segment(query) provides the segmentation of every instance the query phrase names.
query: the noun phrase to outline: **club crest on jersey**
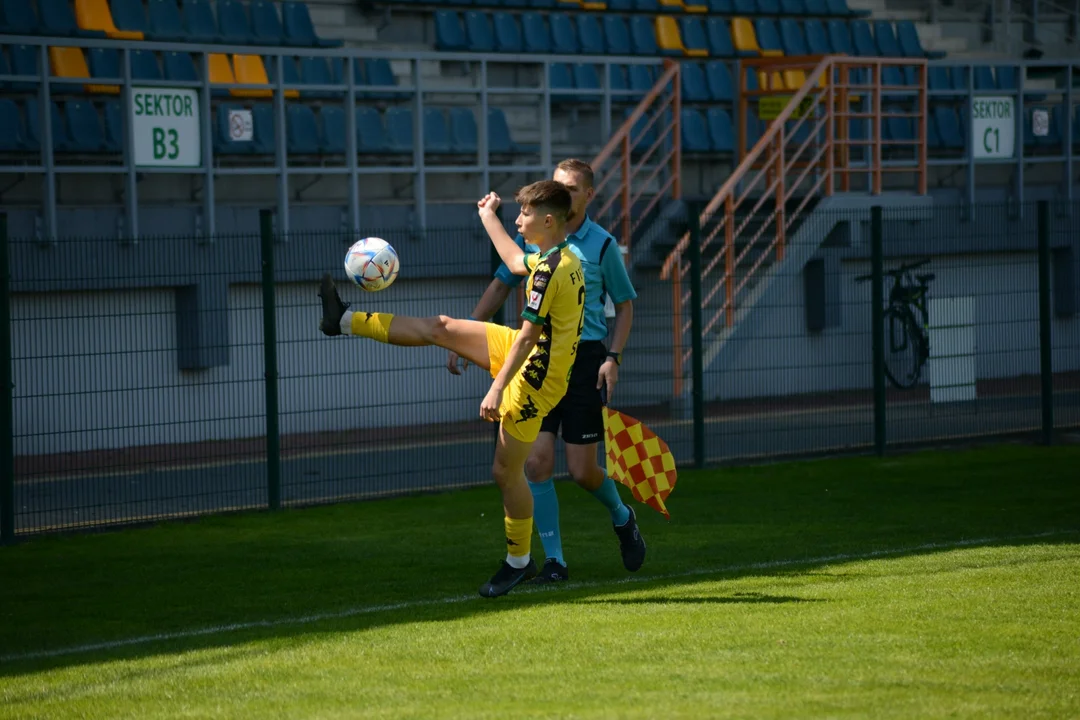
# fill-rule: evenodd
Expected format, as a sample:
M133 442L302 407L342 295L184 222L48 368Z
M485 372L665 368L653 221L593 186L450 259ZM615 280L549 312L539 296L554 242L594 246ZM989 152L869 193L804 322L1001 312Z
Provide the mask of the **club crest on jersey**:
M545 275L540 275L534 276L533 285L532 284L533 289L537 290L541 290L546 287L548 280L548 275L544 274Z
M540 292L534 290L530 294L528 308L534 310L538 310L540 307L542 299L542 296Z

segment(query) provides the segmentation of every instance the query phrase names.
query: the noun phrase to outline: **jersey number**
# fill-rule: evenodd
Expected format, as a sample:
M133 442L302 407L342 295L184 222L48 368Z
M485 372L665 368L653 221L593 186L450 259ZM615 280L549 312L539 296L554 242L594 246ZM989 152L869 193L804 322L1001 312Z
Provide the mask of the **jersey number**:
M584 324L584 303L586 292L584 285L579 287L578 297L578 301L581 311L577 333L580 338Z

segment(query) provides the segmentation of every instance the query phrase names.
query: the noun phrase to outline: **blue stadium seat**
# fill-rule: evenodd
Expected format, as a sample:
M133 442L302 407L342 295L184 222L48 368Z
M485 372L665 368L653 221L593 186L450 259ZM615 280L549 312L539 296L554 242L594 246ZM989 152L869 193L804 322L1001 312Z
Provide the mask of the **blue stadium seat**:
M122 72L120 66L120 58L118 49L90 48L87 53L88 68L91 77L98 78L118 79L122 77Z
M468 47L468 41L460 15L452 11L439 10L434 13L435 41L436 50L444 51L465 51Z
M687 152L707 152L713 149L713 145L708 136L708 127L705 123L705 119L700 110L695 110L691 108L683 108L681 115L681 130L683 130L683 149Z
M223 42L230 44L250 44L253 40L250 20L244 5L237 0L216 0L216 11L219 34Z
M287 0L281 6L285 45L310 48L315 47L334 48L343 46L342 40L321 38L316 35L307 4L303 2Z
M628 76L630 89L638 92L630 98L634 102L639 102L652 87L655 83L656 79L654 75L652 65L629 65Z
M548 8L552 8L556 6L555 0L529 0L528 4L529 7L541 9Z
M779 0L757 0L757 8L759 13L767 15L778 15L781 13Z
M964 145L964 135L956 111L950 106L936 105L932 111L932 117L941 141L942 147L950 149L962 149Z
M578 63L573 65L572 69L574 80L574 88L581 90L596 90L598 94L588 95L577 95L577 102L600 102L602 98L600 94L601 88L600 78L595 65L586 63Z
M851 32L847 23L842 20L833 19L828 21L827 25L829 42L834 52L850 56L857 56L852 40Z
M905 56L897 39L893 25L890 21L880 20L874 23L874 37L878 50L883 57L903 57Z
M756 0L733 0L733 12L738 15L745 16L750 16L759 14L758 6Z
M388 151L396 153L412 153L414 148L413 143L413 117L411 108L405 107L391 107L385 112L386 144Z
M505 114L501 108L489 107L488 112L488 149L491 154L513 154L519 151L517 144L512 140Z
M612 103L628 102L629 96L625 94L619 94L619 91L626 91L630 90L627 75L627 67L613 63L608 65L608 88L613 91L612 98Z
M775 24L771 18L757 18L753 22L758 45L763 51L778 51L783 52L783 47Z
M783 15L804 15L808 13L805 0L780 0L780 13Z
M451 149L451 138L444 111L440 108L428 107L424 109L424 124L423 128L424 140L424 149L426 154L448 154Z
M650 117L647 111L632 126L629 134L629 138L631 146L631 152L635 154L640 154L646 151L656 142L657 136L657 125L659 121L647 127ZM624 117L624 121L630 117L633 111L633 108L627 108Z
M40 116L40 100L33 98L25 101L27 141L32 148L40 148L43 142L44 131ZM55 101L50 101L50 120L53 142L53 151L58 152L66 152L71 150L71 145L59 107Z
M751 150L761 137L763 130L762 123L758 118L753 108L748 107L744 119L745 124L744 128L745 136L745 150Z
M266 155L276 154L275 128L276 124L274 109L272 103L257 103L252 107L253 123L253 152L257 154Z
M933 91L949 91L953 89L952 84L952 74L950 68L938 65L929 65L927 80L928 90Z
M974 84L976 90L992 90L997 89L996 81L993 76L990 66L976 66L974 69Z
M864 20L855 20L850 23L851 38L856 55L863 57L876 57L880 55L877 45L874 40L869 23Z
M914 23L908 19L896 23L897 40L905 57L937 59L943 58L947 54L942 51L927 51L923 48Z
M710 55L714 57L735 57L736 53L731 39L730 28L726 18L718 17L709 17L706 21L706 31Z
M578 54L581 49L575 28L568 15L564 13L553 13L548 16L552 40L552 51L556 54Z
M708 9L710 14L725 15L730 15L734 13L734 9L732 0L708 0Z
M806 14L818 17L824 17L830 15L826 1L827 0L805 0Z
M105 151L105 140L100 117L92 102L87 99L74 99L67 101L64 105L64 113L71 145L70 149L75 152L92 153Z
M105 33L101 31L80 29L71 5L67 0L38 0L38 10L40 21L40 33L46 35L97 38L106 38Z
M319 134L317 120L311 107L300 103L288 103L285 108L286 114L286 138L287 150L289 154L316 154L319 150Z
M145 50L132 50L130 54L131 75L133 79L155 81L164 79L163 73L157 57L153 51Z
M346 123L345 112L343 108L335 105L321 107L318 117L320 127L319 146L320 153L339 155L344 154L346 150Z
M187 42L189 38L176 0L148 0L147 12L148 18L148 29L146 35L148 40L167 42Z
M218 43L221 39L209 0L183 0L183 14L184 28L189 42L198 43Z
M493 15L495 42L495 50L499 52L522 53L524 48L521 28L515 16L508 13L498 12Z
M803 22L803 30L805 34L807 48L810 54L820 55L831 54L833 49L826 31L820 20L816 19L808 19Z
M299 82L308 85L329 85L342 81L335 79L326 58L310 56L299 57ZM322 99L341 97L342 93L328 90L303 90L303 96ZM284 61L292 61L291 57L285 57ZM289 82L286 75L284 81Z
M281 55L282 71L282 82L286 85L298 85L302 83L301 75L297 67L296 60L293 56L285 55ZM267 79L271 85L276 84L277 80L277 67L276 56L263 56L263 64L267 74Z
M849 8L846 0L826 0L826 5L831 15L842 17L870 17L870 11L856 10Z
M489 53L495 51L495 39L490 16L487 12L467 11L464 15L464 23L467 51Z
M562 93L556 91L573 89L574 87L572 71L569 65L562 63L552 63L549 67L549 75L548 80L551 93L551 101L558 103L573 103L579 99L571 94Z
M595 13L579 13L575 16L578 37L581 45L581 51L586 54L602 54L606 53L604 37L599 18Z
M968 89L968 83L970 75L968 68L960 66L952 66L952 84L954 89L966 92Z
M1019 86L1017 77L1016 66L1007 65L1005 66L996 66L995 71L997 88L1001 90L1017 90Z
M659 0L635 0L635 9L639 12L657 14L660 10Z
M356 109L355 119L357 138L357 149L359 153L382 153L387 151L385 128L382 117L376 108L359 105Z
M679 19L680 33L685 47L689 50L701 50L710 55L710 48L707 35L704 24L701 18L694 16L692 17L683 17Z
M475 154L478 150L478 131L475 116L472 108L454 107L449 110L451 144L450 151L454 153L465 154Z
M0 0L0 31L16 35L38 35L41 31L41 26L34 11L33 3L22 0Z
M605 15L602 20L607 51L609 55L627 56L631 54L631 46L630 33L624 17L612 15Z
M608 0L606 4L606 11L610 13L621 13L632 12L636 10L636 5L635 0Z
M908 117L897 117L894 113L904 112L904 108L900 106L885 108L886 116L882 118L883 130L883 139L888 141L909 142L915 140L915 132L913 119ZM902 149L902 145L896 145L895 149Z
M653 18L640 15L630 17L630 30L632 50L633 54L645 56L654 56L659 54L653 22Z
M696 62L681 62L681 98L684 103L708 102L711 98L704 70L701 64Z
M167 51L163 53L164 74L166 79L176 81L197 82L200 78L191 54L187 52Z
M552 42L549 27L544 17L536 13L528 12L521 16L524 52L548 54L552 52Z
M779 26L780 38L784 53L786 56L808 55L810 52L804 35L802 26L796 20L789 18L784 18L779 21Z
M732 102L735 94L731 74L725 61L709 61L705 66L705 73L711 99L717 102Z
M141 0L110 0L110 11L114 23L118 30L140 32L146 34L149 29L146 12Z
M231 138L229 123L229 111L243 109L241 105L231 104L222 104L217 107L214 119L213 150L216 155L231 154L229 155L248 154L254 153L254 141L236 141Z
M262 45L276 46L284 44L284 30L276 8L270 0L250 0L249 9L253 42Z
M104 120L105 138L104 150L108 152L118 153L123 151L123 113L119 100L109 100L104 103L102 108Z
M16 152L30 150L23 128L22 118L18 107L14 101L6 98L0 98L0 151L7 152Z
M726 110L714 107L707 110L707 120L712 150L719 152L734 152L736 143L734 130L730 116Z
M366 58L364 62L364 77L369 86L396 87L397 82L389 62L384 58ZM380 99L393 99L399 97L398 93L392 90L368 92L369 97Z

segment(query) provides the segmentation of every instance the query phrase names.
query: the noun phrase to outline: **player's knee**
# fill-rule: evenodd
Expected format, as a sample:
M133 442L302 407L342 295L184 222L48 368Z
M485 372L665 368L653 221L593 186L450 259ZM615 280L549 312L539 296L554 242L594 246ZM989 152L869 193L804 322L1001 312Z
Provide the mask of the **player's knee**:
M543 483L552 476L554 468L553 462L546 458L535 458L531 457L527 460L525 468L526 476L530 482Z
M568 470L573 480L577 483L584 486L589 487L597 486L603 480L604 472L597 463L594 457L568 457Z

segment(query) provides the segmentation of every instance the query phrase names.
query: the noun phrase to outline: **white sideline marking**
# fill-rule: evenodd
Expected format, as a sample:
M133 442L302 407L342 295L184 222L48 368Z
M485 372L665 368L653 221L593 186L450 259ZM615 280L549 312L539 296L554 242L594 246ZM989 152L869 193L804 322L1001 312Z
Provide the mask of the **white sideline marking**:
M150 635L63 648L0 656L0 663L57 657L164 641L214 635L250 629L307 624L368 614L421 607L484 601L480 596L466 595L352 608L341 611L269 620L234 623L190 630ZM946 549L1075 534L1079 529L1050 531L1034 534L981 538L941 543L929 543L910 547L878 550L861 553L844 553L817 557L769 561L727 566L648 576L632 576L612 581L568 582L555 588L537 587L525 587L517 590L516 594L548 592L667 580L688 577L813 564L823 564L872 558L920 551Z

